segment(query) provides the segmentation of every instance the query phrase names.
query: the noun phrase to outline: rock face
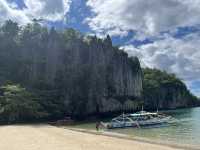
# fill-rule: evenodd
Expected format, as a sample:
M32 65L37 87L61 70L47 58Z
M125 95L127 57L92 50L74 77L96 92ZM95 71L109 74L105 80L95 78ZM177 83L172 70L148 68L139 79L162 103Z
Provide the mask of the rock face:
M170 75L155 69L141 69L139 61L137 57L128 57L127 53L112 45L112 41L108 35L106 39L100 39L95 36L84 36L72 29L68 29L58 32L53 27L50 31L36 23L26 25L25 27L20 27L15 23L9 21L0 28L0 86L6 83L11 82L15 84L20 84L32 92L37 94L39 98L38 103L50 114L55 118L67 115L78 116L76 115L86 116L89 114L104 113L109 112L134 110L138 109L140 103L144 101L145 109L188 107L189 106L196 106L197 98L191 94L183 82L182 82L173 75Z
M117 48L113 47L110 38L108 37L103 41L94 37L89 37L82 40L78 40L70 45L67 50L67 54L71 54L69 62L66 58L61 56L62 62L59 66L64 66L65 69L59 68L65 72L62 83L74 85L72 87L76 89L76 91L69 89L67 91L65 97L66 104L70 107L74 105L83 105L88 114L99 112L108 112L119 111L123 109L135 109L136 105L134 103L134 99L142 97L142 72L140 66L139 60L136 58L128 58L127 54ZM79 98L83 99L83 103L77 104L76 102L72 102L70 95L74 95L74 91ZM69 73L75 75L70 77L64 76ZM129 100L129 108L124 104ZM71 63L68 65L66 65L66 61Z
M151 101L151 105L146 106L149 107L156 109L156 108L163 109L171 109L182 108L195 106L195 98L189 93L188 93L186 88L178 87L172 87L168 88L164 87L161 87L157 96L154 96L154 99L156 100L149 100ZM149 101L147 96L146 99L148 101ZM155 106L152 106L153 105Z
M190 101L192 101L192 99L186 92L185 94L186 89L182 89L180 86L179 88L161 89L160 93L161 97L159 101L159 108L164 109L172 109L186 107L192 106L190 104Z
M137 57L128 57L128 54L113 45L110 37L108 36L104 39L100 39L95 36L84 36L72 29L69 29L59 32L54 29L48 30L36 23L27 25L21 29L11 22L8 22L7 27L0 28L0 86L9 81L19 84L38 94L42 100L38 102L44 106L46 111L50 112L62 109L58 116L60 116L66 113L72 115L84 115L109 112L134 110L138 109L140 103L144 101L145 108L153 109L160 108L172 108L192 106L195 105L196 97L193 97L192 95L183 83L172 75L168 75L158 70L142 70L139 61Z
M64 100L65 107L68 112L76 115L81 113L88 114L93 114L95 113L119 111L122 109L135 109L134 100L142 97L142 73L139 61L137 57L129 58L127 54L112 45L112 42L109 36L103 40L95 37L85 37L75 34L77 33L73 30L66 31L67 38L70 34L72 36L67 39L64 33L59 35L56 31L51 30L45 39L42 35L34 35L35 40L27 40L26 38L22 38L22 43L24 42L19 49L19 56L23 62L18 72L14 75L17 76L19 82L33 89L41 90L57 91L58 98ZM126 103L130 104L128 107Z
M145 108L150 109L171 109L187 107L191 107L198 106L199 102L198 98L191 94L184 83L173 74L169 74L156 69L152 69L146 68L147 69L143 69L144 77L143 87L144 95L143 93L144 98L144 102Z

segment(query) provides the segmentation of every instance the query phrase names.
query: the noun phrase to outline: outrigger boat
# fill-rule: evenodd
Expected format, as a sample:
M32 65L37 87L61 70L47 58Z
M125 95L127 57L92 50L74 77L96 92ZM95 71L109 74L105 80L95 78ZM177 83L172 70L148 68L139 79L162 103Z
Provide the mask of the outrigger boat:
M167 116L163 114L159 114L158 112L153 113L144 111L141 111L136 113L130 114L123 114L115 118L114 118L109 122L104 124L105 127L109 129L116 128L136 127L140 128L142 126L146 126L157 125L162 124L169 123L172 118L171 116Z

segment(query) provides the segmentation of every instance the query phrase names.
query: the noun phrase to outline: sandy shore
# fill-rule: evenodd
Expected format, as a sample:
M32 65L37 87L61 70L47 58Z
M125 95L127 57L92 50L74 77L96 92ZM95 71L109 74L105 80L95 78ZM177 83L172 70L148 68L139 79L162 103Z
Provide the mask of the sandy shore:
M30 125L24 126L0 126L0 150L175 150L179 148L175 148L159 145L131 140L121 139L114 137L107 136L101 135L90 134L76 131L54 127L46 125L36 125L38 126Z

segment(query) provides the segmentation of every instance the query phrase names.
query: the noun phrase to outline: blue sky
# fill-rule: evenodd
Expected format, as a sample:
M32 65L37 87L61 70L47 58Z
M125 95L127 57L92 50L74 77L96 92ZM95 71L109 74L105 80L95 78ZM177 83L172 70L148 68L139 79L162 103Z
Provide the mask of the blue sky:
M184 81L195 95L200 96L200 43L200 0L130 0L51 0L0 0L0 23L10 18L22 25L31 22L32 18L43 19L50 26L54 26L57 28L61 28L72 27L86 34L95 34L101 37L110 34L115 45L119 45L123 49L131 56L138 56L143 67L159 68L175 74Z

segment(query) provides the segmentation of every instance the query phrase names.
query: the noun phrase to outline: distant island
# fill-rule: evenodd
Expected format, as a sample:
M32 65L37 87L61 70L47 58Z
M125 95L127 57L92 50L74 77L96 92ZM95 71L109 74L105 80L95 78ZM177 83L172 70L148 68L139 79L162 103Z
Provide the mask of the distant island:
M101 114L127 111L133 111L140 110L142 105L148 110L165 109L170 109L200 106L200 102L198 98L191 93L183 82L174 75L155 69L141 68L140 63L137 57L128 57L128 54L113 45L109 35L105 39L101 39L95 36L86 36L73 29L67 29L60 31L53 28L47 28L35 22L24 26L20 26L16 23L9 20L4 23L0 28L0 123L10 123L25 122L39 120L54 120L70 116L76 119L83 119L90 115L96 116Z

